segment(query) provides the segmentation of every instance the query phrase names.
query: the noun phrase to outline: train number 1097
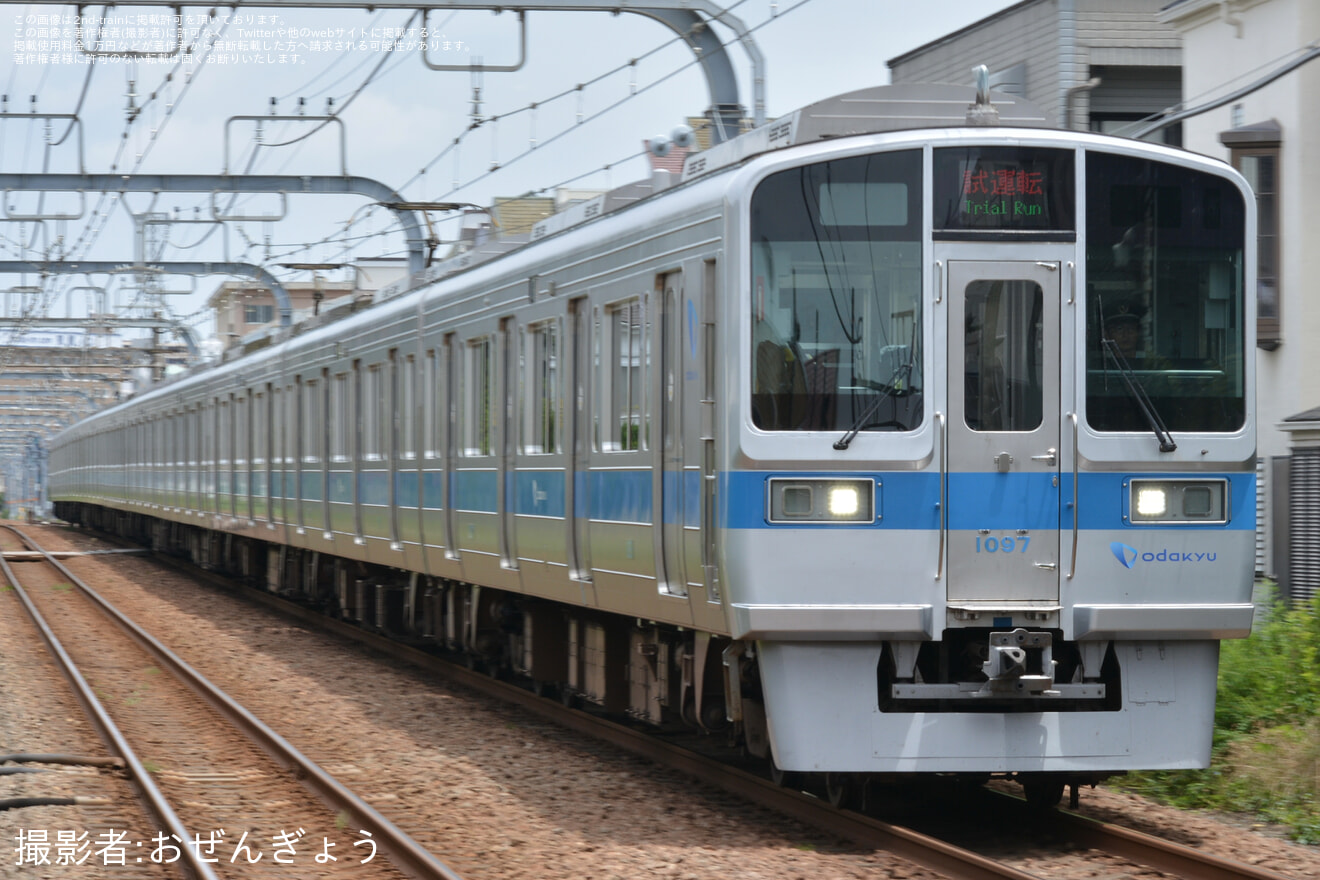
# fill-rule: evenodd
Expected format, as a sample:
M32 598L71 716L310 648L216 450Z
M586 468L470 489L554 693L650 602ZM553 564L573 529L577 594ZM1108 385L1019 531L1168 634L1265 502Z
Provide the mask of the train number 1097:
M995 552L1011 553L1016 551L1025 553L1030 541L1030 536L976 536L976 552L997 553Z

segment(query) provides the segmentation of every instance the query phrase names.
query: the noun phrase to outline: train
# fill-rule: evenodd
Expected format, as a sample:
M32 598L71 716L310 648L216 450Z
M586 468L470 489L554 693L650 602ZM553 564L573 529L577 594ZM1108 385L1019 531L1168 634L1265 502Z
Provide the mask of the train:
M49 494L59 518L144 542L390 636L454 652L474 666L646 724L724 736L783 780L818 782L835 803L852 802L870 781L917 774L1016 779L1035 804L1125 771L1208 766L1220 641L1250 633L1255 540L1255 201L1247 182L1223 162L1165 145L1052 127L1039 108L1014 95L957 85L907 84L866 89L821 101L686 158L682 174L615 190L542 221L526 241L468 250L378 293L370 308L318 318L238 346L218 362L149 388L60 432L49 445Z

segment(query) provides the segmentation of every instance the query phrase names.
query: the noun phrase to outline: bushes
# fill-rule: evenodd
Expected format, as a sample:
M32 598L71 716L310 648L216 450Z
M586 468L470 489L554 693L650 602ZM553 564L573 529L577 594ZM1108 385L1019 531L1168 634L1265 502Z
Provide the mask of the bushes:
M1295 608L1276 603L1266 610L1248 639L1228 641L1222 644L1216 721L1217 735L1250 734L1253 730L1288 724L1303 724L1320 714L1320 611L1320 595L1308 605Z
M1298 841L1320 844L1320 596L1307 605L1291 608L1275 601L1263 608L1249 639L1222 642L1221 649L1216 724L1211 767L1207 770L1132 774L1125 786L1181 806L1254 813L1267 821L1287 825Z

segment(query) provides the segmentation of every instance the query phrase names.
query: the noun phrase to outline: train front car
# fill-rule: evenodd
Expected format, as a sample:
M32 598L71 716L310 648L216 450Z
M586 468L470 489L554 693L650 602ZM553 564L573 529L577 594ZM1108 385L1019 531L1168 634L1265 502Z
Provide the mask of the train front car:
M1035 799L1055 801L1066 782L1087 782L1130 769L1203 767L1209 762L1219 641L1249 633L1254 557L1253 310L1255 208L1246 182L1222 163L1164 147L1079 133L991 126L932 129L817 141L763 156L744 166L728 210L738 276L724 316L736 356L727 360L728 412L723 545L732 635L754 645L760 692L740 708L751 734L763 712L774 761L784 771L826 772L833 783L859 772L1015 773Z

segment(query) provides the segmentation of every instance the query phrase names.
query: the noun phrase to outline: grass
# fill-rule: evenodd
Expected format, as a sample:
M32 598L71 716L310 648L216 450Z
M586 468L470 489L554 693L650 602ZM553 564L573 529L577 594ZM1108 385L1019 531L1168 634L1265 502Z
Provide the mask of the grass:
M1307 605L1291 608L1275 602L1258 621L1248 639L1222 642L1212 761L1208 770L1134 773L1121 782L1124 787L1178 806L1250 814L1264 822L1285 826L1293 839L1306 844L1320 844L1320 598Z

